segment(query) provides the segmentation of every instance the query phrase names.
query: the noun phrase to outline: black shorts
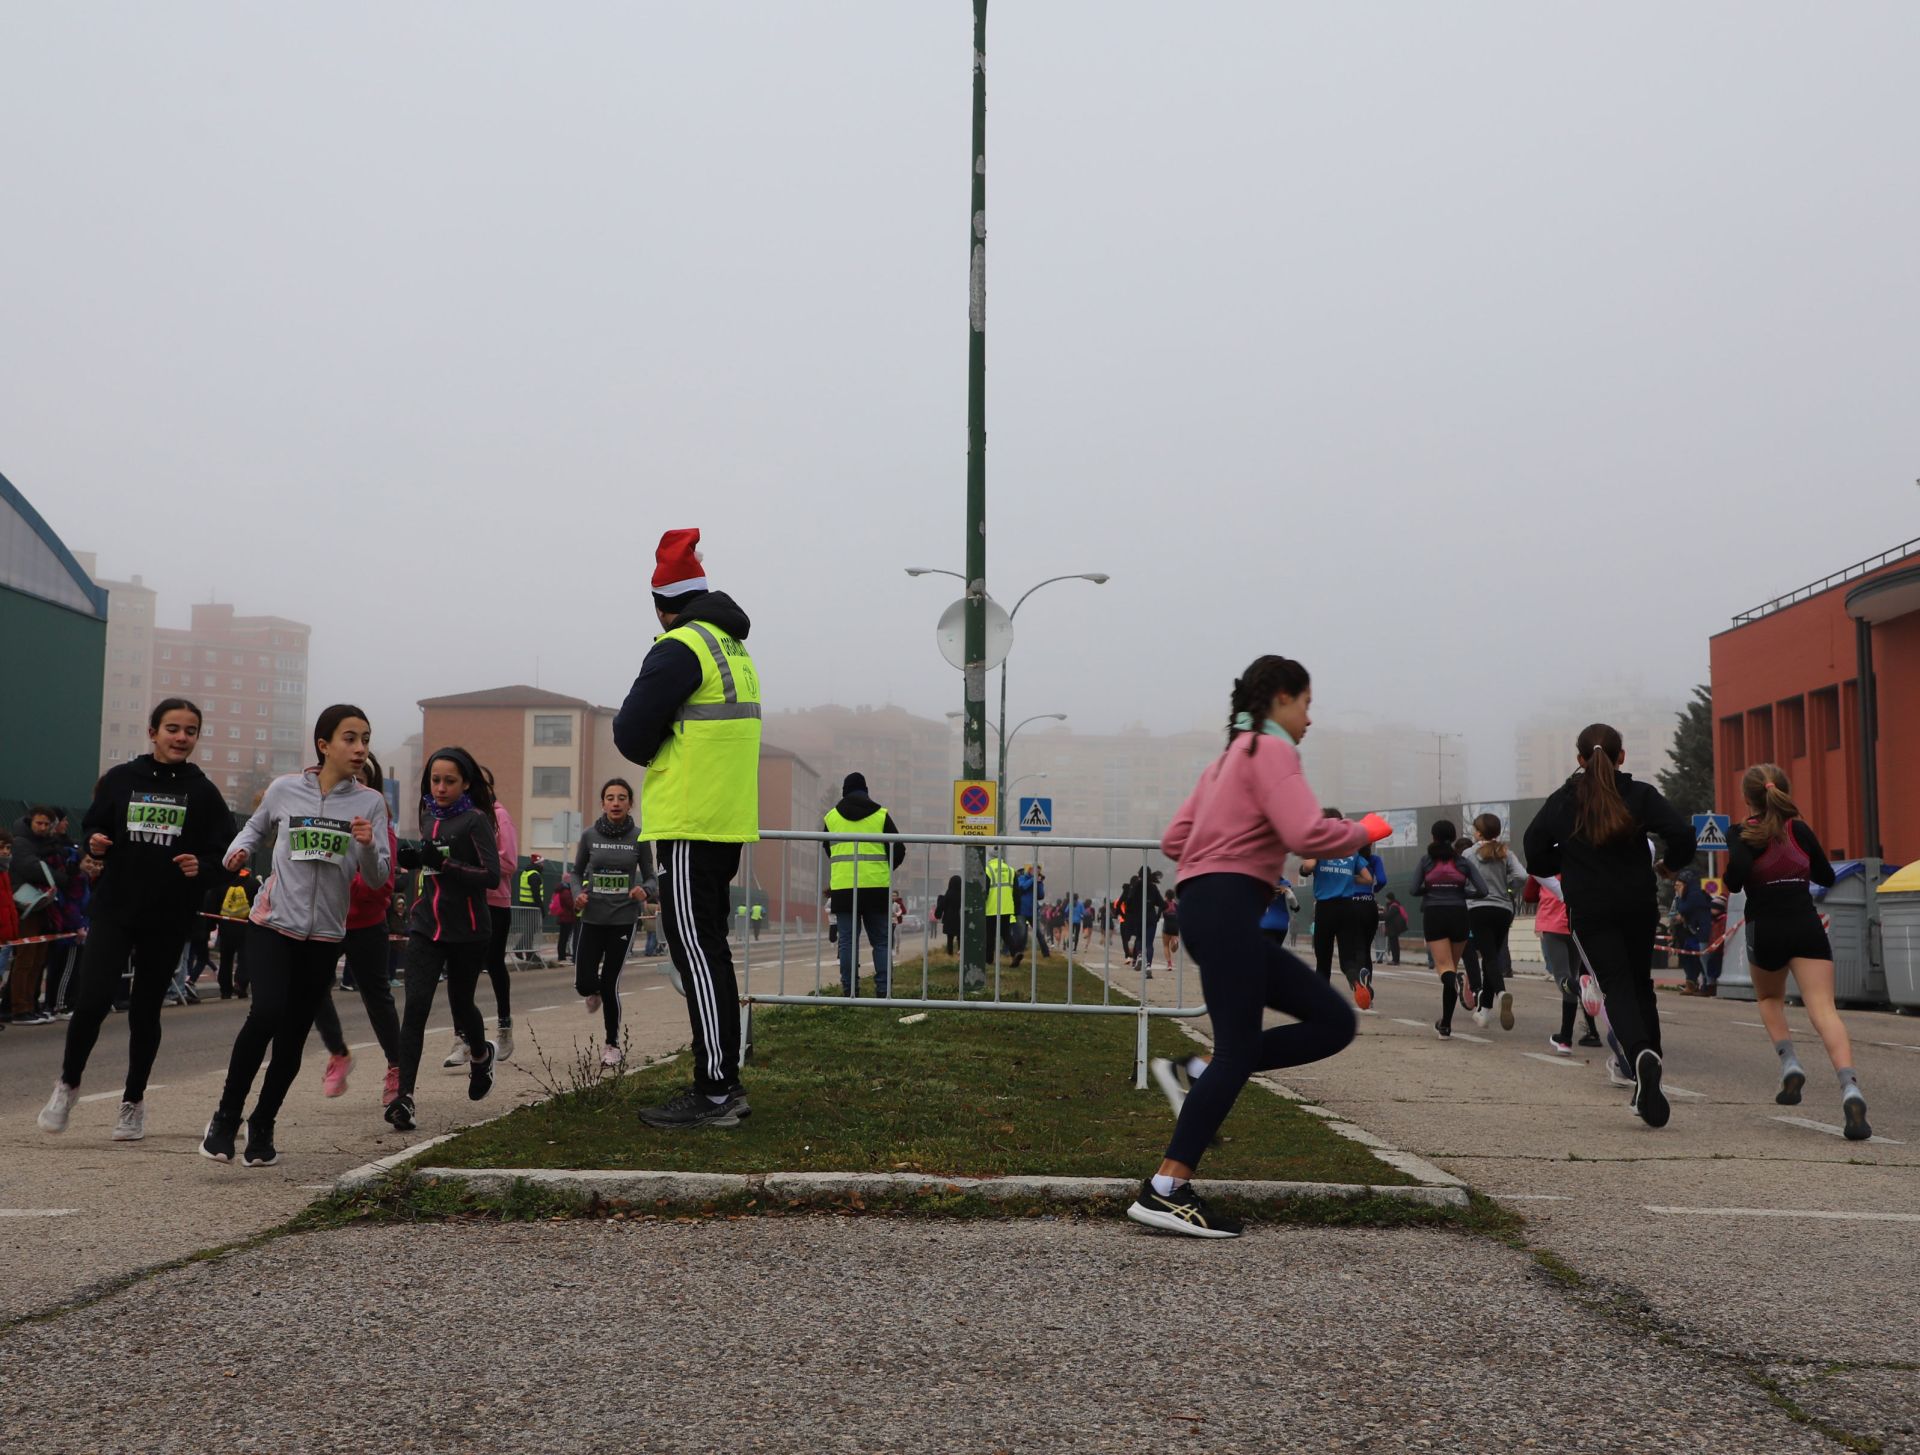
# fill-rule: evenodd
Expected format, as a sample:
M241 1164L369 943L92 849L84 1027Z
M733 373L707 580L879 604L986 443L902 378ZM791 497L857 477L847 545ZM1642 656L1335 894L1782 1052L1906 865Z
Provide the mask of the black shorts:
M1424 937L1429 941L1447 940L1456 943L1470 940L1470 931L1467 907L1463 904L1450 906L1436 906L1425 909L1423 916Z
M1833 956L1829 937L1816 914L1795 914L1787 917L1750 920L1746 927L1747 956L1750 966L1768 971L1782 971L1794 959L1823 960L1831 961Z

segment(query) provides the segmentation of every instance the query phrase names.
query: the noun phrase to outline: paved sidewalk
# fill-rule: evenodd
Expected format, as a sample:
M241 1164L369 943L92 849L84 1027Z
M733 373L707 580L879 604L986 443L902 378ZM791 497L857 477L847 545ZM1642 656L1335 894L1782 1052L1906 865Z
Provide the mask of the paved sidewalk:
M454 1038L442 996L430 1029L420 1077L418 1132L397 1134L381 1118L380 1092L385 1068L356 994L335 992L345 1035L357 1058L347 1095L329 1101L319 1092L326 1051L313 1037L276 1131L283 1162L265 1170L218 1164L199 1156L197 1146L221 1087L231 1044L245 1014L245 1002L211 1003L164 1012L163 1041L148 1099L149 1135L137 1144L110 1141L126 1056L126 1018L108 1019L82 1091L67 1133L50 1137L33 1122L58 1072L64 1025L13 1029L0 1051L0 1221L8 1251L0 1284L0 1321L48 1307L110 1279L274 1227L322 1195L341 1172L540 1096L543 1053L557 1063L571 1063L577 1046L598 1045L602 1024L573 994L570 968L514 973L516 1054L502 1069L491 1097L478 1104L466 1100L466 1074L439 1068ZM684 1003L655 969L634 963L624 977L627 1028L636 1058L672 1052L690 1038ZM492 991L483 983L478 996L492 1026Z
M1832 1455L1833 1445L1774 1410L1755 1388L1583 1309L1513 1252L1464 1235L1267 1229L1235 1243L1198 1245L1107 1222L952 1222L812 1217L729 1221L359 1228L302 1237L160 1276L99 1306L0 1337L9 1373L0 1422L18 1448L49 1452L380 1451L967 1452L1350 1451L1767 1452L1771 1455Z

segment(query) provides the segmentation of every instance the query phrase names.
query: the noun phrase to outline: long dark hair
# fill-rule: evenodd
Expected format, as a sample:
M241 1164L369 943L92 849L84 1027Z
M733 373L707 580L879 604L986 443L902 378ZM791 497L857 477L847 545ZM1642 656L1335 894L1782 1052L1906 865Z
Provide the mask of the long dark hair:
M168 713L177 710L191 711L199 724L204 722L203 714L196 703L182 697L169 697L160 701L152 710L149 716L148 729L150 733L157 732L162 721Z
M1452 821L1441 819L1432 824L1427 854L1435 864L1452 862L1457 856L1456 842L1457 828Z
M1297 697L1310 687L1310 677L1304 666L1294 660L1275 655L1265 655L1256 659L1234 682L1231 696L1227 742L1229 747L1242 732L1248 732L1250 754L1256 750L1272 699L1281 693ZM1251 716L1252 729L1241 729L1234 725L1242 712Z
M422 802L431 800L431 769L434 761L445 760L454 764L467 783L467 794L476 809L491 816L495 805L495 797L488 776L467 750L456 746L436 750L426 760L422 770L420 793Z
M369 723L370 731L370 719L364 710L352 704L339 703L329 706L321 713L316 721L311 739L318 753L318 744L331 742L343 722L350 718L358 718ZM324 753L319 753L319 760L324 764Z
M1575 832L1597 846L1615 841L1633 829L1633 819L1617 787L1616 767L1624 752L1621 736L1610 724L1596 723L1585 728L1577 739L1576 750L1584 769L1575 786Z

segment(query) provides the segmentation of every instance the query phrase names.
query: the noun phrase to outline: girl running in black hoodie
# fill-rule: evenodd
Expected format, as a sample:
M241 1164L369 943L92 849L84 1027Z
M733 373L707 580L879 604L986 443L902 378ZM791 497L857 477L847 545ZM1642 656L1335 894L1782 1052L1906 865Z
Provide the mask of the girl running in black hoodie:
M1430 843L1418 866L1410 893L1424 900L1423 929L1442 984L1442 1013L1434 1028L1441 1039L1452 1037L1452 1017L1456 1002L1463 1002L1470 1011L1476 1003L1458 968L1470 934L1467 907L1469 896L1485 897L1486 887L1477 865L1456 848L1456 826L1446 819L1433 824Z
M1634 1084L1631 1108L1652 1128L1665 1126L1671 1113L1661 1086L1663 1067L1661 1032L1651 969L1658 920L1654 865L1646 840L1653 835L1664 843L1662 874L1678 872L1693 860L1696 844L1692 825L1653 788L1620 770L1625 755L1620 735L1612 726L1596 722L1580 734L1575 747L1581 768L1542 806L1525 835L1526 858L1536 875L1560 874L1576 946L1600 984L1608 1017Z
M402 1028L399 1094L386 1108L386 1120L401 1131L415 1127L414 1093L427 1023L444 972L455 1028L469 1050L469 1100L482 1100L492 1088L497 1058L495 1043L486 1039L484 1022L473 995L484 966L492 926L486 894L500 879L501 865L496 838L492 794L481 770L465 749L454 747L437 751L426 763L421 783L422 843L401 849L402 866L421 869L424 883L410 915L405 974L405 1008Z
M1791 785L1781 766L1767 762L1748 768L1741 789L1750 812L1743 829L1732 837L1724 884L1728 894L1745 889L1747 951L1758 1007L1782 1066L1777 1104L1798 1105L1806 1078L1794 1050L1784 1004L1788 973L1792 974L1810 1021L1820 1036L1840 1083L1845 1138L1860 1141L1872 1136L1865 1100L1854 1069L1850 1037L1835 1007L1833 958L1828 936L1809 893L1810 884L1832 886L1836 875L1819 841L1789 796Z
M128 1073L113 1140L132 1141L145 1137L144 1094L161 1039L161 1006L181 952L193 932L202 890L201 870L215 870L232 831L231 816L220 793L191 760L201 732L201 711L185 698L167 698L149 714L150 752L111 768L101 779L83 821L88 859L102 865L90 905L90 927L82 958L60 1078L37 1123L45 1132L63 1132L92 1051L131 961Z

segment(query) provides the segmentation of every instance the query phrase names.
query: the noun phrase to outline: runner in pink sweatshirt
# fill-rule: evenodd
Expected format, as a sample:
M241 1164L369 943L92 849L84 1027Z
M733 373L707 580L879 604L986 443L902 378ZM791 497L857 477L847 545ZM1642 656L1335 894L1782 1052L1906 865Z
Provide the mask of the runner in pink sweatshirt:
M1326 818L1305 780L1296 746L1310 726L1311 683L1305 667L1284 657L1262 656L1233 684L1227 749L1207 769L1163 836L1162 849L1176 861L1183 937L1197 967L1214 1035L1214 1056L1185 1094L1171 1143L1158 1173L1145 1181L1127 1214L1136 1222L1190 1236L1236 1237L1240 1225L1208 1210L1189 1184L1195 1167L1252 1073L1323 1060L1351 1043L1358 1023L1347 1003L1305 963L1261 934L1259 923L1288 854L1341 856L1391 835L1392 827L1375 813L1358 823ZM1299 1023L1263 1030L1264 1010L1271 1006ZM1168 1067L1156 1061L1154 1071L1164 1081Z

